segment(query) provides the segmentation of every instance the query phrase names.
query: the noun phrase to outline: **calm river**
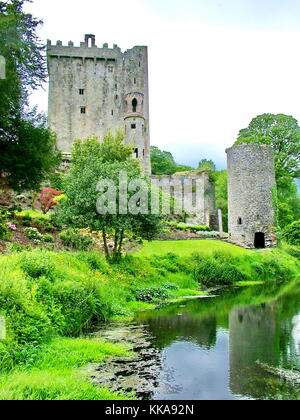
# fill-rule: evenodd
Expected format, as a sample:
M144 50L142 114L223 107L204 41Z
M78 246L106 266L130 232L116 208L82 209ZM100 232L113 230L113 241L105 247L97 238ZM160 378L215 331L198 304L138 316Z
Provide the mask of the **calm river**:
M224 400L239 399L300 399L300 387L270 373L257 362L278 368L291 369L300 374L300 284L278 286L273 284L246 288L236 288L224 291L217 298L190 300L184 303L170 305L155 311L139 313L134 323L142 324L151 338L151 345L160 351L161 367L156 386L150 398L156 400L209 400L220 399Z

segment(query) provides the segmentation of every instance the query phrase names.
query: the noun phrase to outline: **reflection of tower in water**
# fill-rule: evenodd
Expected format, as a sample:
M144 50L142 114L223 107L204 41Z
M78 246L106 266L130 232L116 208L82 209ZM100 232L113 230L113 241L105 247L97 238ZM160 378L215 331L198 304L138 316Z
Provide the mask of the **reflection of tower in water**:
M266 364L277 365L279 358L275 310L276 302L270 304L266 304L259 306L235 307L231 312L229 317L230 333L230 387L232 392L236 394L249 395L253 397L260 396L263 391L260 387L264 385L259 380L262 373L261 369L256 362L259 361Z
M158 317L147 321L148 327L155 340L156 344L160 349L168 346L179 339L192 342L200 346L208 349L213 347L216 343L216 332L217 328L215 315L201 318L193 318L188 313L184 313L179 316L169 317L170 318L162 317L163 318Z

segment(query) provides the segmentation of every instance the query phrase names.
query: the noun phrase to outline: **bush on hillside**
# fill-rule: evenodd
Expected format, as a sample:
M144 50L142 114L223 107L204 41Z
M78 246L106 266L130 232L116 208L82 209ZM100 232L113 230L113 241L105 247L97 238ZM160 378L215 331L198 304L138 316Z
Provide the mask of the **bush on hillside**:
M76 250L81 251L86 251L93 244L93 240L88 236L83 234L79 229L68 229L62 232L61 232L59 236L63 243L66 247L70 247Z
M288 247L290 248L286 248L285 251L290 255L299 260L300 260L300 248L294 247Z
M194 276L196 281L205 286L208 287L219 285L231 285L237 282L248 280L247 276L241 272L233 262L226 261L226 257L223 253L223 259L220 255L216 255L209 257L204 257L200 255L194 255Z
M135 295L137 301L150 302L156 301L165 300L169 298L169 294L168 290L163 287L150 287L146 288L140 288L134 291Z
M9 228L4 219L0 217L0 240L9 240L11 236L12 231Z
M55 267L51 257L48 253L42 250L37 249L29 253L25 253L21 255L20 265L22 270L30 277L36 279L40 277L45 276L51 279L53 278Z
M300 246L300 220L296 221L287 226L283 231L283 239L286 240L287 243L291 245Z

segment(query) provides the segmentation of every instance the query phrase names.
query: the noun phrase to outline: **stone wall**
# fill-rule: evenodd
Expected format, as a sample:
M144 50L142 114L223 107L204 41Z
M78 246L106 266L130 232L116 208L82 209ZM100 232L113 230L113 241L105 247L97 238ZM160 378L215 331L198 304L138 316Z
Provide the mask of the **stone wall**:
M235 146L227 150L228 166L228 200L229 222L229 240L234 243L250 248L270 247L276 245L275 228L275 214L273 204L274 189L276 184L275 179L274 156L272 148L265 145L246 145Z
M49 78L49 102L48 115L49 125L57 135L59 149L65 154L70 153L74 139L85 139L94 136L102 140L109 130L115 131L119 129L126 132L126 142L132 144L136 148L134 156L140 159L145 173L150 174L149 105L148 78L148 52L146 46L137 46L123 53L117 45L110 49L106 43L99 49L95 44L95 36L86 34L85 41L76 48L71 40L67 46L63 46L61 40L54 45L48 40L47 51ZM139 103L136 109L131 105L134 98Z
M166 175L160 176L151 176L152 180L158 182L163 190L165 185L165 192L171 194L178 202L182 203L182 206L190 216L186 221L186 223L194 225L200 225L211 226L211 222L215 213L215 190L214 185L210 178L210 171L190 171L192 172L178 173L171 176ZM168 186L170 186L169 193L168 190ZM180 194L176 194L178 190ZM215 225L212 226L215 230ZM180 193L182 190L182 196Z

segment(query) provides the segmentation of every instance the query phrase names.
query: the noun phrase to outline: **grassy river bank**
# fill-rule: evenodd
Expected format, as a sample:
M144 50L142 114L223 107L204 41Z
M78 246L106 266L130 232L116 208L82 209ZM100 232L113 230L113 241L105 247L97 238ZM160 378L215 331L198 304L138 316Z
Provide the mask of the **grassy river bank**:
M203 293L205 289L219 285L247 285L260 282L285 282L297 279L299 275L299 253L298 249L278 250L262 252L248 251L220 241L204 240L205 241L155 242L147 244L136 254L126 257L117 265L109 265L101 255L94 252L78 253L56 253L40 249L0 257L0 316L5 317L6 325L6 338L0 341L0 399L51 399L116 399L133 398L133 396L98 388L91 384L81 368L90 363L100 363L113 356L125 356L129 354L126 346L104 343L96 339L82 338L90 328L103 322L129 320L134 316L135 311L154 308L157 303Z

